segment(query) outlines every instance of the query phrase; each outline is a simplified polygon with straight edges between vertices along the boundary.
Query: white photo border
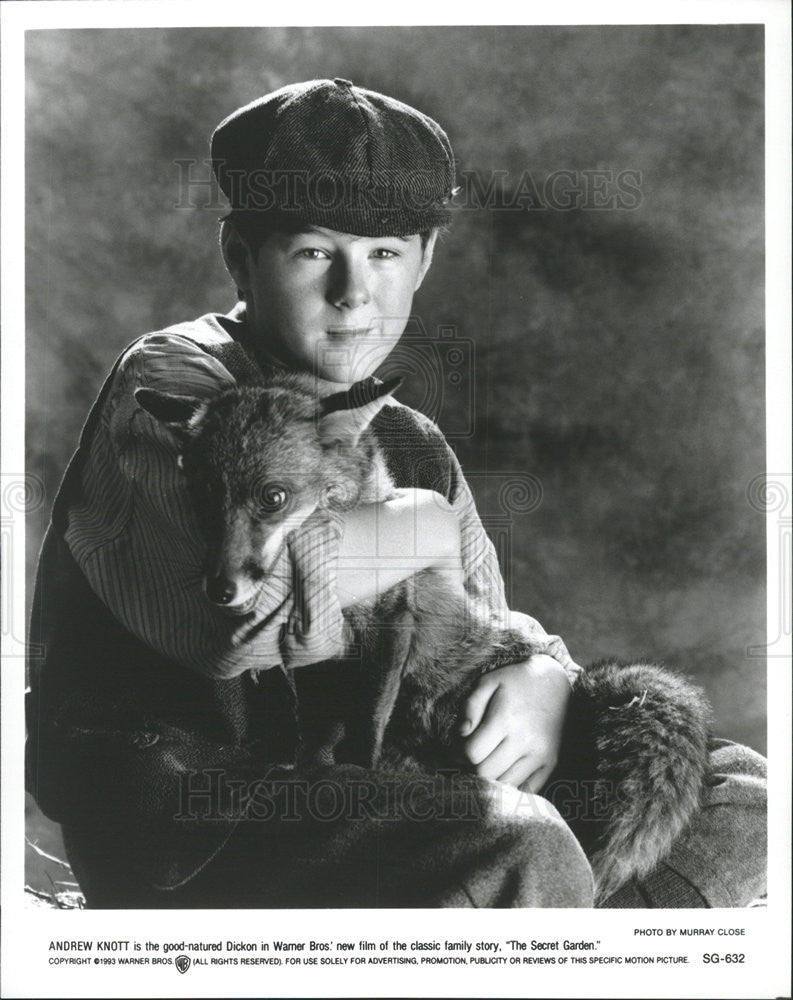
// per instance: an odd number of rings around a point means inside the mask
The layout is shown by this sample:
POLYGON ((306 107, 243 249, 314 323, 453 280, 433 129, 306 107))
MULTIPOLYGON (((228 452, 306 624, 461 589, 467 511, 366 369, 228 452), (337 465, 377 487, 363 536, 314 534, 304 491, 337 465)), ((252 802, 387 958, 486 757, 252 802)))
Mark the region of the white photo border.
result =
MULTIPOLYGON (((596 935, 629 952, 635 927, 745 927, 752 966, 706 970, 699 966, 642 968, 555 970, 421 968, 360 969, 341 976, 328 969, 276 970, 202 970, 202 979, 176 975, 173 968, 123 973, 103 968, 68 970, 47 966, 48 941, 59 938, 256 939, 276 933, 294 941, 326 936, 330 925, 334 936, 394 938, 436 933, 438 913, 426 911, 180 911, 176 914, 144 911, 30 911, 23 906, 23 660, 11 637, 24 634, 25 559, 4 568, 3 599, 13 596, 3 627, 2 772, 2 996, 196 996, 199 989, 212 996, 555 996, 780 996, 790 987, 790 877, 791 635, 783 635, 768 663, 769 824, 770 828, 769 894, 768 909, 692 911, 524 911, 444 912, 442 933, 449 938, 500 939, 533 933, 569 938, 596 935)), ((524 4, 490 9, 498 24, 601 24, 764 23, 766 31, 766 283, 767 470, 770 481, 780 480, 791 505, 790 190, 790 8, 786 0, 675 0, 644 4, 605 1, 596 7, 580 2, 557 5, 551 18, 527 21, 524 4)), ((229 27, 261 24, 259 4, 162 1, 158 0, 31 2, 2 3, 2 477, 24 476, 24 258, 20 251, 24 229, 24 32, 35 28, 122 27, 229 27)), ((439 24, 450 14, 439 5, 410 0, 394 10, 310 3, 284 9, 272 25, 439 24)), ((779 514, 768 513, 768 643, 775 643, 785 599, 790 599, 790 552, 779 549, 779 514)), ((22 515, 11 527, 15 552, 25 552, 22 515)))

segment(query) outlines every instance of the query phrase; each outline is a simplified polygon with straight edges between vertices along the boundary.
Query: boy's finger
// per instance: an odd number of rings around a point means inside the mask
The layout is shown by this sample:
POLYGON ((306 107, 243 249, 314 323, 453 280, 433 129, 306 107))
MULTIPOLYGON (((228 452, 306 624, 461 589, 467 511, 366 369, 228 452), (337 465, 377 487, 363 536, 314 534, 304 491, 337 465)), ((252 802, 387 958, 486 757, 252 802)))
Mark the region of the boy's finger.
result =
MULTIPOLYGON (((464 752, 469 761, 475 765, 482 763, 507 737, 507 731, 503 719, 505 695, 503 690, 499 685, 493 693, 478 724, 473 732, 464 741, 464 752)), ((488 773, 488 778, 497 776, 488 773)))
MULTIPOLYGON (((522 749, 512 740, 505 736, 498 744, 475 768, 477 774, 481 777, 501 780, 501 776, 514 767, 522 753, 522 749)), ((529 775, 537 767, 536 762, 529 762, 524 773, 524 777, 529 775)))
POLYGON ((536 760, 529 756, 520 756, 508 769, 498 776, 498 780, 509 784, 518 787, 522 786, 537 770, 536 760))
POLYGON ((553 769, 551 765, 543 765, 536 769, 523 783, 523 790, 537 794, 540 792, 546 783, 553 769))
MULTIPOLYGON (((490 752, 479 755, 478 760, 473 760, 475 773, 480 777, 494 779, 504 770, 510 760, 510 752, 507 737, 496 741, 490 752)), ((514 760, 514 749, 511 756, 514 760)))
POLYGON ((485 675, 479 682, 476 688, 468 698, 461 713, 458 729, 461 736, 469 736, 479 725, 491 699, 498 686, 498 681, 490 680, 485 675))

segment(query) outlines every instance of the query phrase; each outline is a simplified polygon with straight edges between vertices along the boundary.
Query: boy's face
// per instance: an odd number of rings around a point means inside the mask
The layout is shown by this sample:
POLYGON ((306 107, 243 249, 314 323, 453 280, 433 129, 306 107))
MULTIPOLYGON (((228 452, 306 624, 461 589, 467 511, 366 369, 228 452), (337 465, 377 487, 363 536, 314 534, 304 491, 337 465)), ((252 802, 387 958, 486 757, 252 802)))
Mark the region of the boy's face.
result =
POLYGON ((226 250, 226 258, 235 281, 244 290, 249 327, 263 347, 293 368, 347 385, 371 374, 396 345, 410 316, 413 295, 423 280, 431 260, 436 232, 423 249, 420 236, 373 238, 354 235, 314 226, 295 234, 270 234, 255 255, 243 244, 245 265, 235 269, 226 250))

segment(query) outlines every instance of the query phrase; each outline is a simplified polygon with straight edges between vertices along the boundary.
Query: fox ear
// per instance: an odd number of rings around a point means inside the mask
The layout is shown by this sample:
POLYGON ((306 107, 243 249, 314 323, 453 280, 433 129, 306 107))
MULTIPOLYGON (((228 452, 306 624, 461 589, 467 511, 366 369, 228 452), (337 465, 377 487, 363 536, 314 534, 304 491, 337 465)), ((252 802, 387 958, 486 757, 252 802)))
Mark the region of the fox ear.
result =
POLYGON ((207 402, 191 396, 169 393, 144 387, 135 390, 134 396, 139 405, 180 437, 192 437, 207 409, 207 402))
POLYGON ((354 383, 349 390, 331 395, 321 402, 317 425, 320 440, 323 445, 338 443, 354 446, 380 410, 389 400, 392 394, 402 383, 402 379, 398 377, 379 384, 372 378, 354 383))

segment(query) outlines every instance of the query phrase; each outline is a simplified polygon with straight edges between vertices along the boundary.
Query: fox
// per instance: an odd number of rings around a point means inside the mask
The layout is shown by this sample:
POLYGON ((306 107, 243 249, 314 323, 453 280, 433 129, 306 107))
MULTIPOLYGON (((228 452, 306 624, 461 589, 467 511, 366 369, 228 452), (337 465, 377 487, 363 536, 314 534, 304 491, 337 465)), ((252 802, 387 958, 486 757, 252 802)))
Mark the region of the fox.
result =
MULTIPOLYGON (((342 391, 310 375, 285 373, 230 388, 206 400, 141 386, 134 392, 137 403, 176 437, 179 466, 206 545, 204 591, 219 613, 243 616, 252 611, 269 567, 290 534, 319 508, 339 512, 392 498, 396 489, 377 438, 377 416, 385 405, 399 405, 392 397, 402 380, 365 379, 342 391)), ((334 661, 296 671, 303 763, 352 763, 385 771, 429 773, 460 764, 454 740, 461 709, 484 672, 525 660, 536 650, 519 631, 497 627, 472 613, 463 594, 442 572, 426 568, 372 600, 343 609, 345 655, 334 661)), ((667 855, 696 812, 707 777, 710 708, 702 691, 681 675, 654 663, 602 660, 581 671, 573 684, 556 771, 541 793, 557 807, 583 847, 594 873, 596 906, 632 880, 646 876, 667 855)))

